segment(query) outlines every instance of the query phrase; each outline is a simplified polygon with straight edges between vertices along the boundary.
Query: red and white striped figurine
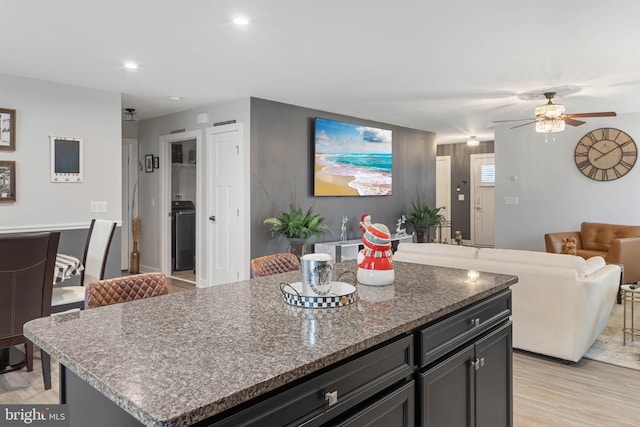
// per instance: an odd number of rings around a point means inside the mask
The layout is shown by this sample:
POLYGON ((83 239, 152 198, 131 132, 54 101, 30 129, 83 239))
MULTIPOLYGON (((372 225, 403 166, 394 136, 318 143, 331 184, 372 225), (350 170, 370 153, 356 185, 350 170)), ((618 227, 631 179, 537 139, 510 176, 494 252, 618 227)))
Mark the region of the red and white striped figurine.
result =
POLYGON ((371 220, 369 215, 362 215, 360 228, 364 231, 362 238, 364 248, 358 253, 357 262, 359 266, 357 276, 358 282, 365 285, 378 286, 390 285, 394 282, 395 276, 393 268, 393 263, 391 247, 391 235, 389 229, 383 224, 371 224, 371 220))

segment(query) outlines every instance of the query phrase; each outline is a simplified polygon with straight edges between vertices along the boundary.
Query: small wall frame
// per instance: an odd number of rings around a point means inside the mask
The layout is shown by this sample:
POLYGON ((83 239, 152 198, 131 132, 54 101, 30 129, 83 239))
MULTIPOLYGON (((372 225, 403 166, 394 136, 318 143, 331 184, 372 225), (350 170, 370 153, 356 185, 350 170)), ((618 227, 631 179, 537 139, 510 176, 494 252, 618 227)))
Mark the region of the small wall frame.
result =
POLYGON ((75 137, 50 136, 51 154, 51 182, 58 183, 83 183, 83 139, 75 137))
POLYGON ((16 147, 16 110, 10 109, 0 108, 0 151, 15 151, 16 147))
POLYGON ((146 173, 150 173, 153 172, 154 169, 153 164, 153 155, 151 154, 147 154, 149 155, 145 155, 145 171, 146 173))
POLYGON ((16 161, 8 161, 0 160, 0 203, 9 202, 16 202, 16 161))

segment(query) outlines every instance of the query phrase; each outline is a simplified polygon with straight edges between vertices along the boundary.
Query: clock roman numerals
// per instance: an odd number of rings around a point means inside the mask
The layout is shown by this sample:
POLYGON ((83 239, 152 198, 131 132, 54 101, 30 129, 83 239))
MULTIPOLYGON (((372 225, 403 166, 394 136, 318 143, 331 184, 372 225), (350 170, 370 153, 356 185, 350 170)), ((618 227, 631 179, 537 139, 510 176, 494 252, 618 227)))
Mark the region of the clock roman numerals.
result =
POLYGON ((574 158, 576 165, 582 174, 591 179, 598 181, 609 181, 621 178, 633 168, 637 160, 638 152, 637 146, 631 136, 621 130, 613 128, 601 128, 589 132, 578 141, 574 153, 574 158))

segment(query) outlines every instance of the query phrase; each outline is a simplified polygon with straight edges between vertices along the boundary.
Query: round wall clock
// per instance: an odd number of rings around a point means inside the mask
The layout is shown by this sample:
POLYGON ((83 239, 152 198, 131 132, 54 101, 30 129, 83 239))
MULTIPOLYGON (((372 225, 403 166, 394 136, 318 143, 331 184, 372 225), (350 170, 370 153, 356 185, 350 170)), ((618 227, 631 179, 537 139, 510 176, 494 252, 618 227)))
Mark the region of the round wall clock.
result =
POLYGON ((636 144, 628 134, 618 129, 612 128, 600 128, 587 133, 577 144, 574 154, 575 163, 581 173, 591 179, 599 181, 610 181, 620 178, 628 173, 636 163, 638 152, 636 144))

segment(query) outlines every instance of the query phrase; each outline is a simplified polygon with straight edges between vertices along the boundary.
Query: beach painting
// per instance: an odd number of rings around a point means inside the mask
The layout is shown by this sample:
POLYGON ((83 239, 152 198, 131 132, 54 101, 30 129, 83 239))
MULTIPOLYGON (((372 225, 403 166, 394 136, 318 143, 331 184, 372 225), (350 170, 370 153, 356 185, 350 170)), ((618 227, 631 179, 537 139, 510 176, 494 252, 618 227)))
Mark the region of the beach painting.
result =
POLYGON ((314 196, 379 196, 392 194, 392 131, 385 129, 346 123, 327 119, 315 118, 315 147, 314 196))

